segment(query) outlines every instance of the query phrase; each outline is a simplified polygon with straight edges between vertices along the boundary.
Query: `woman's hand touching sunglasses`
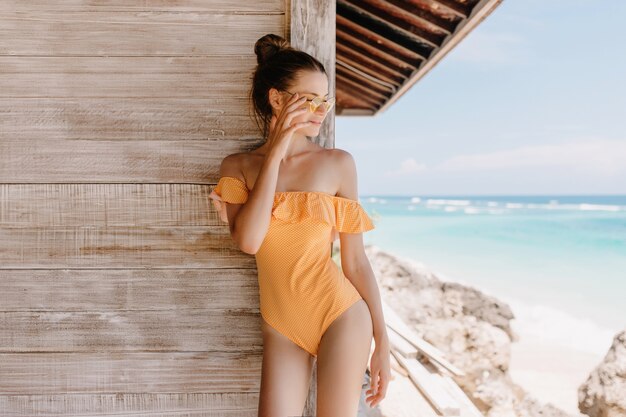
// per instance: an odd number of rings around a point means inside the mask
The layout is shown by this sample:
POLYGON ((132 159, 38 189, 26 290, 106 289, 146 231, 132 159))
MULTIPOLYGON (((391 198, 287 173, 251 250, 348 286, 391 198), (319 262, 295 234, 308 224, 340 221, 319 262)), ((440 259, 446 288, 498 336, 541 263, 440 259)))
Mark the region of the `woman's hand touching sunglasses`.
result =
MULTIPOLYGON (((331 110, 335 103, 335 97, 328 98, 327 101, 320 97, 316 97, 313 99, 306 99, 309 104, 309 110, 312 114, 317 110, 319 106, 323 104, 324 106, 325 113, 331 110)), ((296 93, 292 93, 286 90, 282 90, 293 96, 296 93)))

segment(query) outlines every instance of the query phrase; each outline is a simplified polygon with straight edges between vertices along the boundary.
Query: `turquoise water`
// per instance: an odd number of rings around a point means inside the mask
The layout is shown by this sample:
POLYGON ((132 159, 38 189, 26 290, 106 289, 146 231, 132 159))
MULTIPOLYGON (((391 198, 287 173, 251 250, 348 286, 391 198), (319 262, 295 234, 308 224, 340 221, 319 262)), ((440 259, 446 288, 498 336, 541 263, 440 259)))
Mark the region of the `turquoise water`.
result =
POLYGON ((376 228, 364 234, 364 242, 423 263, 449 279, 462 281, 495 295, 502 294, 528 303, 560 309, 578 318, 589 319, 602 326, 615 329, 626 329, 626 196, 361 196, 361 203, 374 220, 376 228))

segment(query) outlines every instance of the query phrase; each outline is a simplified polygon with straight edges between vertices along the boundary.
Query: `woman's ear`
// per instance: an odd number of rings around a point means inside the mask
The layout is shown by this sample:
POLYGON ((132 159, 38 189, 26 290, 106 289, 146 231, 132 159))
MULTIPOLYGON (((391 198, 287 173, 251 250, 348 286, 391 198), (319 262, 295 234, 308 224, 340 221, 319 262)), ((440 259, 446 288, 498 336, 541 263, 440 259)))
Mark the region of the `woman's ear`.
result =
POLYGON ((274 110, 274 114, 278 114, 283 104, 282 102, 282 98, 279 91, 275 88, 272 87, 268 92, 268 98, 270 105, 274 110))

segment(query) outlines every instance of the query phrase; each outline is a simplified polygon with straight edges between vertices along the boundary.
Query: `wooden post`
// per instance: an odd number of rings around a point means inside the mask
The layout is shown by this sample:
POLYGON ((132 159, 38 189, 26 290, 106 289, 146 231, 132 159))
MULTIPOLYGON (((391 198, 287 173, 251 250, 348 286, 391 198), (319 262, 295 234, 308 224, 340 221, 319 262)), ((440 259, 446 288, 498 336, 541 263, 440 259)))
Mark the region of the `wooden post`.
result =
MULTIPOLYGON (((336 0, 291 0, 290 6, 285 6, 286 18, 285 30, 289 31, 285 37, 290 40, 291 45, 310 54, 319 60, 324 66, 328 75, 329 87, 329 95, 334 96, 335 88, 336 24, 336 0)), ((335 118, 333 110, 327 116, 318 136, 311 140, 327 148, 333 148, 335 144, 335 118)), ((302 416, 316 416, 317 361, 314 362, 309 393, 302 416)))
MULTIPOLYGON (((285 37, 290 40, 291 45, 308 53, 318 59, 324 66, 328 75, 329 87, 329 94, 334 97, 335 85, 336 45, 336 0, 291 0, 291 7, 285 7, 287 22, 284 29, 288 32, 285 37)), ((318 136, 311 140, 327 148, 333 148, 335 144, 335 114, 333 109, 327 116, 318 136)))

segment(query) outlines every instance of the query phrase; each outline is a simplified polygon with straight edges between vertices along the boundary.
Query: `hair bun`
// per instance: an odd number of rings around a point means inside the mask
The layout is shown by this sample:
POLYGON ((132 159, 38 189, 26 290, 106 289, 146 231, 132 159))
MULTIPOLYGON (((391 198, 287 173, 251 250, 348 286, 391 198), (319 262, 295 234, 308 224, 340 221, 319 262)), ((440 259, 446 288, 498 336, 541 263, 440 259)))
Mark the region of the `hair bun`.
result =
POLYGON ((286 49, 290 48, 290 44, 287 40, 282 37, 278 35, 272 34, 266 34, 257 40, 254 47, 255 54, 257 55, 257 61, 259 65, 266 63, 270 58, 280 51, 286 49))

